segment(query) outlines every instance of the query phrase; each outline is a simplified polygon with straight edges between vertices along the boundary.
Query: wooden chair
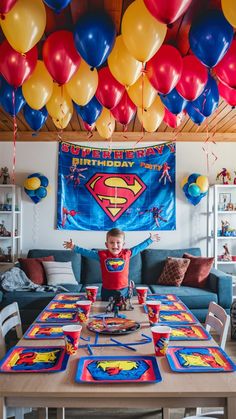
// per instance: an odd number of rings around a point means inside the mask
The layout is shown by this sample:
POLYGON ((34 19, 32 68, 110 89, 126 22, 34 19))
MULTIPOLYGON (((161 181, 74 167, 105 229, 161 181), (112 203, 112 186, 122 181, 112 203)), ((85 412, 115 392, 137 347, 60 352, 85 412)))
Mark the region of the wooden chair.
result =
MULTIPOLYGON (((230 322, 230 316, 226 312, 223 307, 214 302, 210 302, 206 319, 205 324, 205 328, 209 333, 213 329, 219 337, 219 346, 223 349, 225 348, 230 322)), ((210 412, 206 414, 202 414, 201 408, 196 408, 196 416, 186 416, 191 410, 192 413, 193 409, 185 409, 185 417, 189 419, 205 418, 213 416, 218 419, 224 417, 224 412, 220 412, 218 411, 214 412, 210 412)))
MULTIPOLYGON (((10 304, 4 308, 0 312, 0 359, 5 355, 7 351, 6 342, 5 338, 9 331, 15 329, 18 340, 23 336, 22 331, 21 320, 20 316, 19 309, 17 302, 15 302, 10 304)), ((33 409, 27 408, 13 408, 9 407, 11 408, 7 408, 7 417, 11 417, 13 416, 17 419, 24 419, 24 414, 29 412, 33 409)))

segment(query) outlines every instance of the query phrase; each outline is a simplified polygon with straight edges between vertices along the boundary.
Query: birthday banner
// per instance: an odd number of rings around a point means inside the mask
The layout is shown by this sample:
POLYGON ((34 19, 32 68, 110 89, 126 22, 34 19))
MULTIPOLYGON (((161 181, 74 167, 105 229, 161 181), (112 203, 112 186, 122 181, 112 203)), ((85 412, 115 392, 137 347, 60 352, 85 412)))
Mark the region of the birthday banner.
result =
POLYGON ((126 231, 133 230, 175 230, 176 226, 175 203, 175 143, 165 143, 147 147, 128 149, 108 149, 96 148, 72 144, 65 142, 59 142, 59 149, 57 223, 57 228, 61 230, 108 230, 115 227, 126 231))

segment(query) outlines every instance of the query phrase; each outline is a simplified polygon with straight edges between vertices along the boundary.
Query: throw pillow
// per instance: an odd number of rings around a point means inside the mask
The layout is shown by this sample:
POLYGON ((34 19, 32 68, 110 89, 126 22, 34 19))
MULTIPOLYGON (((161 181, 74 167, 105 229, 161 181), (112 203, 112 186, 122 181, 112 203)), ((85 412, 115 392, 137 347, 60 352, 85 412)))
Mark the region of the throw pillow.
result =
POLYGON ((46 262, 42 261, 46 274, 47 280, 47 284, 55 286, 61 284, 73 284, 77 285, 78 283, 75 278, 72 268, 72 266, 71 261, 67 262, 46 262))
POLYGON ((54 261, 54 257, 52 256, 46 256, 48 257, 34 258, 19 258, 18 260, 20 264, 21 269, 24 271, 26 275, 30 280, 36 284, 42 285, 46 284, 46 276, 42 263, 42 261, 54 261))
POLYGON ((177 286, 178 287, 180 286, 183 280, 186 271, 189 265, 190 262, 191 261, 185 258, 176 258, 168 257, 165 262, 165 264, 162 272, 157 282, 161 285, 177 286))
POLYGON ((208 276, 212 267, 214 261, 214 257, 197 257, 187 253, 183 254, 183 258, 186 258, 190 260, 190 263, 187 270, 183 280, 183 285, 194 287, 205 288, 208 276))

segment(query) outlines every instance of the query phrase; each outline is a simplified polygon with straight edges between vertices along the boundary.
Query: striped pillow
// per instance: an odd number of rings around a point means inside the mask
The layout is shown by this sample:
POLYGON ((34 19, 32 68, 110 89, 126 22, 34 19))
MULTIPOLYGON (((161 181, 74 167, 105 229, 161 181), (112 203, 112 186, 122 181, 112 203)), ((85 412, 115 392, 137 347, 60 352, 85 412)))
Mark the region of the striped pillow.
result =
POLYGON ((43 266, 46 274, 47 280, 47 284, 53 286, 61 284, 78 284, 76 280, 72 269, 72 265, 71 262, 55 262, 57 261, 50 262, 46 262, 42 261, 43 266))

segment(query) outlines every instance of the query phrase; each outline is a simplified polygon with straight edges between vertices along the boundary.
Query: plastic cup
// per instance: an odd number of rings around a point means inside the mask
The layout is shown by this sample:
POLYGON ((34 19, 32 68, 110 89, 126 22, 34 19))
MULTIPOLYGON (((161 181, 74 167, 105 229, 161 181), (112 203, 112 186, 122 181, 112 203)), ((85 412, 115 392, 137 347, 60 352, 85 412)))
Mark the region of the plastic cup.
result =
POLYGON ((138 303, 141 304, 145 304, 148 290, 148 287, 136 287, 137 294, 138 298, 138 303))
POLYGON ((86 291, 87 297, 93 304, 96 300, 97 294, 98 292, 98 288, 100 287, 96 286, 86 286, 86 291))
POLYGON ((78 348, 80 336, 82 328, 82 326, 80 325, 65 325, 61 327, 64 335, 65 340, 65 344, 66 352, 67 354, 71 355, 75 354, 78 348))
POLYGON ((146 303, 148 315, 150 325, 152 326, 158 323, 159 319, 159 315, 161 306, 161 301, 154 300, 150 300, 146 302, 146 303))
POLYGON ((171 328, 167 326, 163 326, 159 325, 161 326, 153 326, 151 329, 153 340, 154 347, 155 351, 155 355, 159 357, 160 356, 165 356, 167 352, 171 332, 171 328))
POLYGON ((90 311, 92 302, 89 300, 80 301, 77 301, 76 304, 78 311, 78 321, 81 323, 87 322, 89 318, 89 315, 90 311))

